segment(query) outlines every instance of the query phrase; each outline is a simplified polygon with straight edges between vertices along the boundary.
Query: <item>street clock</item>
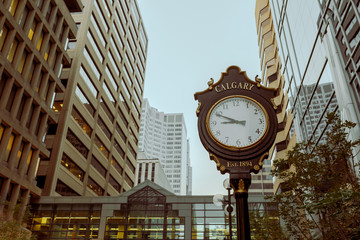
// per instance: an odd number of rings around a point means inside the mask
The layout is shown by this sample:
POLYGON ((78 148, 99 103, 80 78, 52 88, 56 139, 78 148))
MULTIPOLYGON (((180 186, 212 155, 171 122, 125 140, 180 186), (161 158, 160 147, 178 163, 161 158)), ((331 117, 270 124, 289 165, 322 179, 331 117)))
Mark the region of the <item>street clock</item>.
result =
POLYGON ((267 158, 269 150, 273 144, 277 133, 277 127, 276 106, 273 99, 276 95, 276 89, 266 87, 261 85, 259 78, 253 81, 248 78, 245 71, 236 66, 230 66, 225 73, 222 73, 219 81, 215 83, 212 79, 208 84, 208 88, 204 91, 195 93, 195 100, 198 100, 198 108, 196 112, 198 117, 198 128, 200 139, 203 145, 210 154, 210 158, 216 162, 218 170, 223 174, 226 172, 231 173, 248 173, 252 172, 257 173, 261 168, 263 164, 263 160, 267 158))

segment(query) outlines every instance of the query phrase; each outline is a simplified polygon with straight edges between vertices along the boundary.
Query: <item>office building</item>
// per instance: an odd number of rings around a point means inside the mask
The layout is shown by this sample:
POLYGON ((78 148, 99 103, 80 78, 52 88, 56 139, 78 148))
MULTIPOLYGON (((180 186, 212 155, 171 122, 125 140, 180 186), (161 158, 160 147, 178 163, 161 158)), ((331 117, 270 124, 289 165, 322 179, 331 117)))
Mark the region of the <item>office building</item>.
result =
MULTIPOLYGON (((276 101, 279 107, 280 129, 271 159, 282 158, 286 157, 286 151, 292 148, 296 142, 311 140, 315 142, 321 142, 327 127, 325 122, 327 113, 336 111, 343 120, 349 120, 359 124, 359 113, 357 89, 358 74, 350 69, 355 69, 359 53, 357 46, 360 38, 355 34, 359 27, 358 8, 354 1, 321 1, 295 1, 257 0, 255 13, 257 26, 259 48, 262 70, 262 78, 267 86, 278 88, 280 93, 276 101)), ((359 139, 359 127, 355 127, 350 133, 351 138, 359 139)), ((281 191, 278 179, 275 179, 274 192, 281 191)))
MULTIPOLYGON (((213 196, 178 196, 147 180, 127 192, 117 196, 85 197, 43 197, 33 202, 33 213, 29 220, 27 227, 40 239, 61 239, 74 237, 84 239, 188 239, 219 239, 223 240, 226 236, 224 231, 229 228, 229 218, 225 214, 223 206, 217 206, 213 204, 213 196)), ((277 208, 266 202, 262 195, 249 199, 249 211, 257 210, 261 213, 265 212, 276 216, 277 208)), ((233 240, 236 235, 236 220, 234 216, 232 220, 233 240)), ((264 229, 257 229, 253 228, 252 231, 264 231, 264 229)), ((275 216, 272 220, 278 221, 275 216)))
POLYGON ((50 124, 45 141, 47 148, 51 150, 51 157, 41 160, 37 178, 38 185, 43 189, 42 195, 51 196, 90 196, 117 195, 134 187, 137 149, 140 120, 140 116, 143 91, 147 45, 147 38, 136 1, 104 1, 93 0, 84 2, 82 11, 71 13, 78 28, 77 36, 69 40, 69 47, 67 51, 71 58, 71 65, 63 69, 61 76, 61 81, 68 91, 56 97, 53 110, 59 119, 58 124, 50 124))
POLYGON ((0 214, 5 213, 7 218, 12 218, 15 205, 20 204, 21 209, 20 215, 15 217, 21 217, 29 200, 30 196, 38 196, 42 194, 41 188, 36 185, 36 175, 40 161, 49 159, 52 154, 45 141, 49 127, 59 123, 59 117, 53 109, 56 99, 62 95, 67 94, 68 90, 61 80, 62 69, 71 67, 71 59, 67 51, 69 39, 74 39, 77 33, 76 25, 70 13, 81 11, 82 6, 80 1, 47 1, 39 0, 29 1, 5 0, 0 2, 0 214), (11 211, 2 211, 7 209, 11 211))
POLYGON ((169 182, 167 177, 161 165, 161 164, 160 160, 156 158, 152 159, 146 158, 146 156, 142 153, 144 152, 138 152, 138 155, 136 171, 136 177, 135 186, 147 180, 149 180, 155 183, 170 192, 173 192, 172 186, 169 182))
POLYGON ((174 113, 168 114, 159 111, 155 108, 151 107, 148 100, 144 99, 142 107, 142 111, 139 142, 139 151, 142 151, 148 159, 159 159, 167 177, 173 189, 175 194, 185 195, 190 193, 192 189, 189 175, 191 172, 189 153, 189 145, 187 137, 187 132, 183 114, 181 113, 174 113))
POLYGON ((20 202, 24 210, 31 196, 86 196, 117 195, 130 189, 134 186, 141 107, 143 91, 147 46, 147 38, 137 4, 136 0, 106 1, 45 1, 41 0, 31 1, 4 0, 0 2, 0 77, 0 189, 1 210, 13 207, 20 202), (11 205, 4 204, 7 200, 11 205))

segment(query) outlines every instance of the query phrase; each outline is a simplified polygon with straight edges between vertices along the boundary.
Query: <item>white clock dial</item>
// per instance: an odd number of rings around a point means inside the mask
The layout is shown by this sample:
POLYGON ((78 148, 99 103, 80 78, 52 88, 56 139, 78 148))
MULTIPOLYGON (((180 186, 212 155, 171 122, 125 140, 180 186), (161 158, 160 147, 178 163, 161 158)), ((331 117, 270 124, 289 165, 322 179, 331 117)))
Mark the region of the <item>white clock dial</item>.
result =
POLYGON ((210 111, 207 117, 207 128, 213 139, 226 147, 233 148, 246 148, 255 144, 263 138, 268 128, 268 117, 266 112, 261 105, 250 98, 243 96, 232 96, 218 101, 210 111))

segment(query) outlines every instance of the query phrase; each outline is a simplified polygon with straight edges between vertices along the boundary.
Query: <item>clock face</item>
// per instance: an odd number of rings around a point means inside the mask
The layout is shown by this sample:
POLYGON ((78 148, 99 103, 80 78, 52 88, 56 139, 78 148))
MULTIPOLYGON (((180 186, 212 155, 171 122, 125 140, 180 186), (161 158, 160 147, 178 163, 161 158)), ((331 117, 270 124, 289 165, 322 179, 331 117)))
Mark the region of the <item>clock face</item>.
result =
POLYGON ((213 139, 219 144, 229 149, 233 149, 237 150, 251 147, 260 141, 265 135, 268 129, 268 116, 264 108, 258 103, 252 99, 245 96, 235 95, 236 96, 227 97, 218 101, 210 110, 207 116, 207 129, 213 139))

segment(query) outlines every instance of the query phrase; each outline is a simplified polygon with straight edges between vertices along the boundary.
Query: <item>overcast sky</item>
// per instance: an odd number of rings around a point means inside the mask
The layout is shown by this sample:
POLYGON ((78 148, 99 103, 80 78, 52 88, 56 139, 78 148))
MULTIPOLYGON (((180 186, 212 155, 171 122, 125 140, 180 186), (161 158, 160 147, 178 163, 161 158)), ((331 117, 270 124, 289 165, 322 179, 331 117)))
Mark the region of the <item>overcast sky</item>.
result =
POLYGON ((137 0, 141 12, 149 42, 148 43, 144 96, 149 100, 150 105, 165 113, 184 113, 188 137, 190 141, 190 158, 193 171, 193 195, 205 195, 226 194, 227 192, 222 185, 223 181, 229 174, 222 175, 217 171, 215 162, 211 161, 207 152, 202 145, 198 136, 196 111, 197 103, 194 99, 194 92, 206 90, 208 81, 213 78, 216 82, 229 66, 235 65, 246 71, 249 78, 254 80, 256 75, 261 76, 255 21, 255 0, 137 0))

